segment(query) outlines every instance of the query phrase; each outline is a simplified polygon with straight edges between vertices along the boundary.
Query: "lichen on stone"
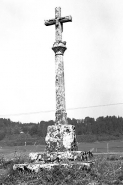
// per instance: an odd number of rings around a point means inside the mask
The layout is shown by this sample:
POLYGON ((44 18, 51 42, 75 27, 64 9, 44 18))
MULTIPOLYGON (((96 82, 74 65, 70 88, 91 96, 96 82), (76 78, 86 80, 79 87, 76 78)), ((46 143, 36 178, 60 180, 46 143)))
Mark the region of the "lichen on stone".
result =
POLYGON ((56 125, 48 126, 46 138, 45 137, 46 145, 46 150, 50 152, 58 151, 75 150, 76 150, 77 144, 76 140, 75 129, 73 125, 65 125, 60 124, 56 125))

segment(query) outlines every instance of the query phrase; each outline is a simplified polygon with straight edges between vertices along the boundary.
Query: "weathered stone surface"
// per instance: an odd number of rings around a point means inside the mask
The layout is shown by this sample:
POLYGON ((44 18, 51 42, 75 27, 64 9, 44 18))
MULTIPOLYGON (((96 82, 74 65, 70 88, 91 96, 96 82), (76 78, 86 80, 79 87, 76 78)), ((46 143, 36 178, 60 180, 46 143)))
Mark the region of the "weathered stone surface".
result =
POLYGON ((70 16, 65 17, 61 17, 61 9, 60 7, 56 7, 55 10, 55 19, 53 20, 45 21, 45 25, 47 25, 47 26, 55 24, 55 42, 53 45, 52 49, 55 53, 55 79, 56 99, 56 114, 55 112, 56 121, 55 119, 56 125, 48 127, 46 139, 46 150, 49 152, 58 151, 73 150, 77 150, 77 145, 75 131, 75 127, 71 125, 67 125, 67 115, 66 111, 65 92, 64 72, 64 65, 63 56, 66 49, 66 44, 65 40, 63 43, 62 39, 63 23, 72 21, 72 17, 70 16))
POLYGON ((55 25, 56 39, 56 41, 61 41, 62 39, 63 24, 63 23, 70 22, 72 21, 72 17, 71 16, 61 17, 61 8, 60 7, 56 7, 55 10, 55 19, 53 19, 45 20, 44 23, 46 26, 55 25))
POLYGON ((73 125, 68 125, 67 120, 66 106, 65 97, 65 93, 64 72, 64 65, 63 56, 66 49, 66 41, 62 42, 63 23, 72 21, 72 17, 70 16, 65 17, 61 17, 61 9, 62 8, 58 7, 55 10, 55 19, 50 19, 52 20, 45 21, 45 25, 48 26, 55 24, 55 42, 53 45, 52 49, 55 53, 55 73, 56 101, 56 111, 55 115, 56 117, 55 124, 56 125, 48 126, 47 130, 47 134, 45 139, 46 143, 46 152, 41 152, 33 153, 29 153, 30 163, 20 164, 15 164, 13 167, 14 170, 26 171, 31 172, 39 172, 39 170, 43 168, 47 168, 48 170, 56 166, 64 166, 70 168, 74 165, 80 165, 79 169, 83 168, 84 169, 90 169, 94 162, 90 161, 89 161, 93 156, 91 152, 87 152, 77 151, 78 150, 75 132, 75 126, 73 125))
POLYGON ((46 150, 49 152, 54 152, 70 150, 73 151, 73 150, 77 150, 77 145, 75 131, 75 126, 73 125, 67 125, 60 124, 56 125, 48 126, 46 138, 45 137, 46 145, 46 150))
POLYGON ((30 163, 18 164, 14 164, 13 166, 13 170, 18 170, 22 172, 25 171, 29 172, 33 172, 38 173, 40 170, 46 168, 44 169, 50 170, 56 166, 60 166, 58 167, 64 166, 66 168, 72 168, 72 166, 79 166, 79 169, 83 168, 81 169, 86 170, 91 169, 91 168, 94 164, 94 162, 90 161, 86 162, 77 162, 63 163, 65 162, 60 163, 54 162, 55 163, 48 162, 50 163, 30 163))
POLYGON ((25 171, 29 172, 33 172, 38 173, 40 170, 46 168, 44 169, 50 170, 56 166, 63 166, 67 168, 73 168, 71 167, 76 165, 79 166, 79 169, 83 168, 81 169, 86 170, 91 169, 92 165, 93 167, 93 162, 83 162, 81 163, 70 163, 72 164, 64 163, 60 163, 62 164, 56 163, 47 163, 43 164, 39 163, 35 163, 21 164, 14 164, 13 169, 14 170, 18 170, 22 172, 25 171))
POLYGON ((56 24, 55 25, 55 43, 54 43, 52 48, 55 53, 55 74, 56 74, 55 78, 56 96, 56 115, 55 113, 56 119, 56 124, 67 124, 66 103, 65 105, 65 91, 64 74, 64 68, 63 55, 66 49, 66 44, 65 40, 64 42, 62 41, 63 23, 67 22, 71 22, 72 21, 72 17, 70 16, 65 17, 61 17, 61 9, 60 7, 56 7, 55 10, 55 19, 53 19, 45 21, 45 25, 47 26, 56 24))
MULTIPOLYGON (((68 49, 66 48, 66 42, 64 41, 64 42, 60 41, 59 42, 58 41, 54 43, 52 49, 55 52, 55 55, 63 55, 66 49, 68 49)), ((63 63, 63 57, 62 56, 60 61, 63 63)), ((63 66, 61 66, 62 67, 61 69, 63 69, 64 72, 64 69, 63 66)), ((59 65, 60 65, 60 64, 59 65)), ((60 66, 59 66, 60 67, 60 66)))
POLYGON ((51 162, 60 162, 65 160, 72 161, 82 161, 82 162, 91 160, 93 156, 92 152, 88 151, 90 152, 74 151, 65 151, 63 152, 51 152, 49 153, 45 152, 31 153, 29 154, 30 162, 37 162, 35 163, 40 162, 46 163, 51 162))
POLYGON ((66 110, 65 95, 65 91, 64 74, 64 67, 63 56, 64 52, 66 49, 66 45, 62 42, 55 42, 53 46, 53 48, 52 48, 55 53, 55 81, 56 97, 56 123, 65 124, 67 124, 67 117, 66 110))
POLYGON ((51 163, 47 164, 49 163, 44 164, 38 163, 31 163, 25 164, 27 163, 23 164, 16 164, 13 166, 13 170, 18 170, 32 172, 37 172, 35 173, 39 172, 40 169, 43 168, 51 169, 52 167, 60 165, 57 163, 51 163))

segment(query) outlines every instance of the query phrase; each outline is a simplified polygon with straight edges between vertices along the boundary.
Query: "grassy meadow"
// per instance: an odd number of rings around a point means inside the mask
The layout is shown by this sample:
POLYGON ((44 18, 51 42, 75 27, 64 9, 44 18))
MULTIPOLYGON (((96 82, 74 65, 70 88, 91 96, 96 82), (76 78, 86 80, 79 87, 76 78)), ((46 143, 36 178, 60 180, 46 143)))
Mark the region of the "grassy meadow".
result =
POLYGON ((93 165, 91 170, 87 171, 82 169, 80 169, 80 167, 75 165, 71 168, 60 167, 56 167, 53 169, 49 171, 45 169, 43 169, 38 173, 34 173, 22 172, 14 171, 12 170, 13 162, 10 161, 14 158, 16 158, 15 163, 21 163, 26 162, 27 159, 28 161, 28 157, 27 157, 30 152, 37 152, 44 151, 45 149, 45 145, 36 145, 20 146, 8 147, 6 146, 0 147, 0 185, 56 185, 64 185, 62 184, 69 185, 104 185, 119 184, 119 185, 123 184, 123 143, 122 141, 118 141, 114 140, 116 141, 101 142, 87 143, 80 143, 78 144, 79 150, 84 151, 88 151, 92 149, 93 149, 94 157, 93 156, 94 165, 93 165))
MULTIPOLYGON (((92 149, 93 149, 93 153, 103 153, 112 152, 110 153, 117 152, 123 152, 123 141, 117 140, 113 140, 115 141, 107 141, 109 142, 105 141, 101 142, 96 141, 98 142, 88 143, 78 143, 78 150, 83 151, 88 151, 92 149)), ((0 149, 0 156, 3 155, 8 157, 14 155, 16 154, 14 153, 18 153, 22 154, 27 153, 27 154, 31 152, 43 152, 45 149, 45 145, 28 145, 26 146, 1 146, 0 149)))

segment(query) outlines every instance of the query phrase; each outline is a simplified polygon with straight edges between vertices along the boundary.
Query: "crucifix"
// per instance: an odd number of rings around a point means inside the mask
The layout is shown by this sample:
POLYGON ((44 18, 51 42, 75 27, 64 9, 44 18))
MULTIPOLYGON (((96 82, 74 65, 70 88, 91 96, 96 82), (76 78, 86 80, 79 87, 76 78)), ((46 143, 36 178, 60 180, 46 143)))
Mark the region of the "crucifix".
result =
POLYGON ((46 20, 45 23, 46 26, 55 25, 55 42, 53 45, 52 49, 55 53, 55 80, 56 98, 56 115, 55 113, 56 119, 56 124, 66 124, 67 122, 66 104, 65 101, 65 91, 64 74, 64 66, 63 57, 64 53, 67 48, 66 49, 66 44, 65 40, 64 42, 62 41, 63 23, 68 22, 72 22, 72 18, 71 16, 61 17, 61 9, 60 7, 56 7, 55 10, 55 19, 46 20))
POLYGON ((60 7, 56 7, 55 10, 55 19, 46 20, 45 23, 46 26, 55 25, 55 38, 56 42, 61 41, 62 41, 62 37, 63 27, 63 23, 68 22, 72 22, 72 17, 71 16, 61 17, 61 8, 60 7))
POLYGON ((70 22, 72 22, 72 18, 71 16, 61 17, 61 8, 56 6, 55 11, 55 19, 46 20, 45 23, 46 26, 55 25, 55 41, 53 45, 52 49, 55 53, 55 81, 56 101, 56 106, 55 121, 55 125, 49 125, 47 129, 47 134, 45 138, 46 144, 46 150, 47 152, 62 151, 62 152, 68 150, 77 150, 77 144, 75 130, 75 126, 73 125, 69 125, 67 121, 66 105, 65 98, 65 94, 64 65, 63 56, 66 49, 66 42, 64 41, 65 42, 62 41, 63 23, 70 22))

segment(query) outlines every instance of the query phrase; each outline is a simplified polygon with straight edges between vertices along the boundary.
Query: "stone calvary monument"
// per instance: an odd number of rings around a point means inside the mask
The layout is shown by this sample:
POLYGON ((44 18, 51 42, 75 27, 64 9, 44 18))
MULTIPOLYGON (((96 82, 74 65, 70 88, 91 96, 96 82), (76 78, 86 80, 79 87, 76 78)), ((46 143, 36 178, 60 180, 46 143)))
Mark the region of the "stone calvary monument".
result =
POLYGON ((52 167, 60 165, 67 166, 71 167, 71 165, 81 165, 79 166, 85 169, 86 166, 86 169, 90 168, 93 163, 90 160, 93 156, 91 151, 87 152, 79 151, 76 150, 78 149, 77 144, 75 130, 75 126, 73 125, 69 125, 67 121, 66 105, 65 98, 65 93, 64 72, 64 67, 63 56, 66 49, 66 41, 62 42, 63 23, 70 22, 72 22, 72 18, 71 16, 61 17, 61 8, 56 6, 55 11, 55 19, 46 20, 45 23, 46 26, 55 25, 55 41, 53 45, 52 49, 55 53, 55 81, 56 99, 56 103, 55 124, 47 127, 47 134, 45 139, 46 143, 46 150, 43 152, 34 152, 29 154, 29 156, 30 162, 22 164, 15 164, 13 167, 14 170, 21 169, 21 171, 25 170, 37 172, 42 168, 46 168, 51 169, 52 167), (69 161, 73 161, 73 163, 69 165, 68 163, 64 163, 65 160, 69 161))
POLYGON ((63 56, 66 49, 66 42, 64 41, 65 42, 62 41, 63 23, 72 21, 72 17, 70 16, 65 17, 61 17, 61 9, 60 7, 56 7, 55 10, 55 19, 46 20, 45 23, 46 26, 55 25, 55 41, 53 45, 52 49, 55 53, 55 78, 56 98, 56 112, 55 117, 56 115, 55 124, 56 125, 50 126, 49 126, 47 130, 47 134, 46 139, 45 138, 47 144, 46 149, 51 152, 54 151, 77 150, 77 145, 75 131, 75 127, 72 125, 68 125, 67 120, 66 106, 65 97, 65 92, 64 73, 64 65, 63 56))

